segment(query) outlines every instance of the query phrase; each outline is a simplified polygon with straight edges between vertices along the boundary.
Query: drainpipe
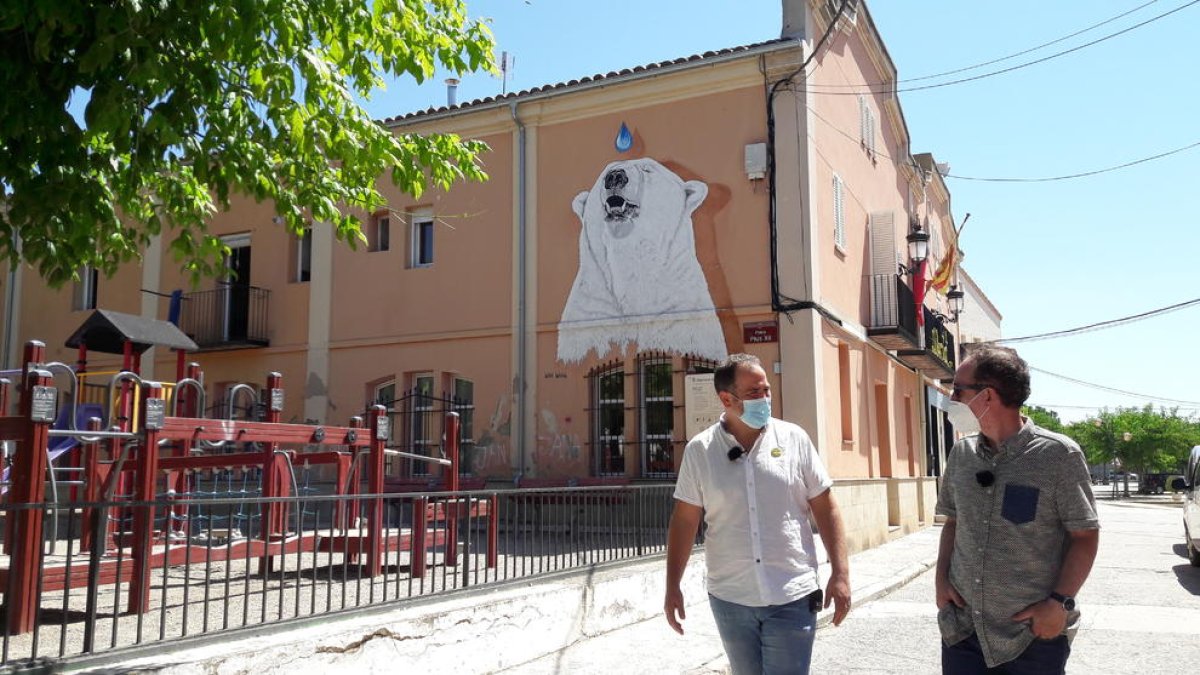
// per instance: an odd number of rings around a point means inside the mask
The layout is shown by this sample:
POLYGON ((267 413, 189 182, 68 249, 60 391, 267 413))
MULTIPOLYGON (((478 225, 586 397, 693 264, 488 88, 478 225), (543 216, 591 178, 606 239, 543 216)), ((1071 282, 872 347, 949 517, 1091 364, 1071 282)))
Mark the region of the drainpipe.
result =
POLYGON ((0 351, 0 369, 11 369, 14 365, 11 361, 11 353, 17 327, 17 310, 16 305, 19 296, 18 289, 19 281, 18 270, 21 248, 20 234, 13 232, 13 245, 17 252, 18 262, 9 261, 5 300, 3 338, 2 351, 0 351))
POLYGON ((517 129, 517 149, 518 167, 517 171, 518 207, 517 322, 517 371, 514 378, 516 425, 516 437, 518 441, 515 445, 519 456, 518 479, 526 473, 526 449, 524 445, 526 433, 526 409, 527 333, 526 329, 527 313, 527 278, 526 231, 527 227, 526 180, 526 127, 519 117, 517 101, 513 101, 510 105, 511 114, 517 129))

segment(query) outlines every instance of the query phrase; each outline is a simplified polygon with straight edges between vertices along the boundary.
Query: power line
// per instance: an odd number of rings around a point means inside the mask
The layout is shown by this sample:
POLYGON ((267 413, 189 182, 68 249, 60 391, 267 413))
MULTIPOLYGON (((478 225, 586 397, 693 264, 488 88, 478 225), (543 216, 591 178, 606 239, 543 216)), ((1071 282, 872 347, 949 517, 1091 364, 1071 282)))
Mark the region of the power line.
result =
POLYGON ((1191 406, 1200 406, 1200 402, 1162 397, 1128 391, 1082 380, 1044 370, 1033 366, 1029 366, 1030 370, 1084 386, 1096 389, 1138 398, 1149 401, 1154 401, 1191 406))
MULTIPOLYGON (((1016 58, 1073 38, 1134 13, 1150 5, 1155 4, 1159 0, 1151 0, 1134 8, 1095 24, 1069 34, 1024 50, 991 60, 939 73, 895 80, 897 84, 927 80, 973 70, 1016 58)), ((884 87, 889 84, 885 82, 858 84, 821 84, 816 86, 831 88, 870 87, 884 87)))
POLYGON ((1069 329, 1015 338, 1002 338, 988 342, 999 344, 1009 344, 1055 338, 1097 330, 1138 321, 1185 308, 1193 305, 1200 304, 1200 297, 1191 300, 1160 308, 1137 314, 1069 329))
POLYGON ((970 177, 951 174, 945 174, 944 177, 962 180, 986 182, 1024 182, 1028 183, 1057 181, 1092 176, 1113 171, 1148 162, 1192 149, 1200 146, 1200 141, 1159 154, 1106 168, 1066 175, 1036 178, 992 178, 970 177))
MULTIPOLYGON (((820 95, 858 95, 864 93, 900 93, 932 89, 971 82, 1019 70, 1064 56, 1114 38, 1142 27, 1178 12, 1200 2, 1200 0, 1192 0, 1183 5, 1129 27, 1075 47, 1051 54, 1044 57, 1006 68, 981 74, 940 83, 910 87, 898 88, 886 83, 865 83, 861 85, 850 85, 863 88, 845 92, 821 91, 811 88, 815 85, 805 85, 809 93, 820 95)), ((826 86, 817 84, 816 87, 826 86)))
MULTIPOLYGON (((1024 405, 1031 408, 1042 408, 1056 410, 1060 409, 1081 410, 1104 410, 1113 406, 1109 406, 1062 404, 1039 403, 1027 402, 1024 405)), ((1179 406, 1177 410, 1190 411, 1200 411, 1200 407, 1195 407, 1179 406)))

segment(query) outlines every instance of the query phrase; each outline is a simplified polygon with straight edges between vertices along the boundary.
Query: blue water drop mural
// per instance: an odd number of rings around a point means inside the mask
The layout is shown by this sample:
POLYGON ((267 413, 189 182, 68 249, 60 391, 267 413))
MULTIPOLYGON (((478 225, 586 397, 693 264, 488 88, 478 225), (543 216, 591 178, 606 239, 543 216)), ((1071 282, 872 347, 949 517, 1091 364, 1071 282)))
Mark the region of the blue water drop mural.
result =
POLYGON ((622 153, 630 150, 633 144, 633 135, 624 122, 622 122, 614 143, 616 149, 622 153))

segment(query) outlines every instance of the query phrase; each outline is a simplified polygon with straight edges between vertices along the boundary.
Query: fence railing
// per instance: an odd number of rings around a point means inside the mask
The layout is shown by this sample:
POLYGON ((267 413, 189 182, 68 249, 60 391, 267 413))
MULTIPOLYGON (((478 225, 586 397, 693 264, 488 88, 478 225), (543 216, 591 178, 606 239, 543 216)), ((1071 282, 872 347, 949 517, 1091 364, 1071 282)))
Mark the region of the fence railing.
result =
POLYGON ((269 344, 269 310, 270 290, 245 284, 229 283, 212 290, 189 293, 184 295, 179 327, 193 339, 201 349, 215 349, 223 347, 250 346, 265 346, 269 344))
MULTIPOLYGON (((38 618, 32 633, 2 635, 0 667, 21 667, 46 661, 103 662, 186 638, 219 637, 238 631, 482 586, 661 553, 664 549, 674 486, 662 485, 338 496, 305 494, 284 498, 261 498, 214 474, 210 484, 198 484, 180 498, 146 502, 0 505, 6 522, 19 510, 43 509, 47 523, 56 518, 60 542, 44 541, 44 572, 37 578, 38 618), (149 602, 144 611, 130 611, 137 565, 152 567, 149 602), (132 523, 147 517, 153 522, 153 545, 136 559, 132 523), (368 548, 383 548, 379 575, 370 576, 368 548), (287 524, 283 530, 262 524, 282 511, 287 524), (369 520, 381 517, 384 527, 372 536, 369 520)), ((10 599, 15 581, 6 557, 0 561, 0 590, 10 599)))

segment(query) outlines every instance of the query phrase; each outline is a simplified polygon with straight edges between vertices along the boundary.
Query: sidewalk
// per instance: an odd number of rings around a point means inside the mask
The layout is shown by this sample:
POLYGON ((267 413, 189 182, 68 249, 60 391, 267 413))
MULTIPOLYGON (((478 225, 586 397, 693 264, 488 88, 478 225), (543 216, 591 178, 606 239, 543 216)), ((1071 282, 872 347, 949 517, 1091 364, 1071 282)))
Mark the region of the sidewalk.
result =
MULTIPOLYGON (((685 636, 675 634, 662 616, 628 626, 576 643, 566 649, 502 672, 525 675, 620 675, 626 673, 675 673, 693 675, 728 673, 728 664, 706 598, 688 598, 687 618, 684 622, 685 636)), ((853 604, 860 605, 886 594, 908 582, 935 564, 941 526, 932 526, 874 548, 854 554, 849 558, 853 604)), ((823 630, 837 630, 828 624, 833 612, 831 608, 819 614, 818 621, 823 630)), ((822 585, 828 573, 828 564, 821 563, 822 585)))

